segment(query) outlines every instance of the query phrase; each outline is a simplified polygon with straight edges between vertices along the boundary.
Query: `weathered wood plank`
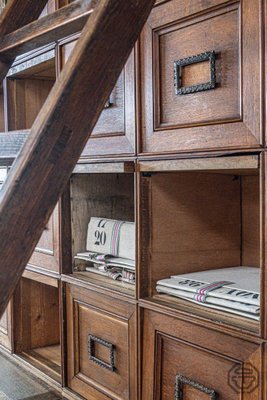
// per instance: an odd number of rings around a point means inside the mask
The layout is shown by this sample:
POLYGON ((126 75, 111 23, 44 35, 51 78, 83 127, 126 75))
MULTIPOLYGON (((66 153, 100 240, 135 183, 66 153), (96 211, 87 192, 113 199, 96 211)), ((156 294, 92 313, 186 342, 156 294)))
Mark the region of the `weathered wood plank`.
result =
POLYGON ((60 195, 63 191, 71 174, 88 139, 88 133, 92 131, 101 112, 141 31, 155 0, 101 0, 86 25, 78 42, 33 126, 29 137, 14 164, 0 194, 0 252, 1 256, 0 267, 0 315, 2 314, 16 286, 60 195))
POLYGON ((0 17, 0 36, 10 33, 33 21, 38 18, 45 6, 48 0, 9 0, 3 12, 0 17))
MULTIPOLYGON (((0 15, 0 36, 2 40, 5 34, 6 35, 37 19, 40 14, 45 6, 48 0, 10 0, 5 8, 4 12, 0 15)), ((4 61, 0 56, 0 83, 2 82, 13 62, 14 58, 10 57, 8 60, 6 57, 4 61)))
POLYGON ((10 57, 14 58, 19 55, 45 45, 76 32, 82 30, 90 14, 92 13, 97 0, 78 0, 64 7, 57 11, 31 23, 5 36, 0 43, 0 55, 1 59, 10 58, 10 57))

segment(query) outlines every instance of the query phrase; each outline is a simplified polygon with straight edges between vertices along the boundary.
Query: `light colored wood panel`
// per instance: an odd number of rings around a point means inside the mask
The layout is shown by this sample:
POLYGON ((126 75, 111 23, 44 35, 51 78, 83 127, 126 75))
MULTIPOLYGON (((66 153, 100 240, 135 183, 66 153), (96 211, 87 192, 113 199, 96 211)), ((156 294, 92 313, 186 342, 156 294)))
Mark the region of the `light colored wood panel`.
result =
POLYGON ((57 205, 42 235, 28 264, 33 266, 50 270, 56 272, 60 272, 60 261, 59 257, 60 251, 60 241, 59 206, 57 205))
POLYGON ((240 221, 241 216, 240 205, 240 180, 227 175, 193 173, 180 173, 178 174, 159 174, 152 177, 150 221, 151 227, 150 239, 151 275, 153 289, 157 280, 168 277, 172 275, 223 267, 240 265, 241 240, 240 221))
POLYGON ((25 270, 23 274, 23 277, 37 282, 40 283, 57 288, 59 287, 59 282, 57 279, 44 275, 40 274, 27 270, 25 270))
POLYGON ((24 129, 29 129, 32 125, 53 86, 53 81, 41 79, 8 79, 7 83, 8 109, 8 124, 9 130, 24 129))
POLYGON ((117 173, 134 172, 134 163, 132 162, 118 162, 116 163, 106 163, 84 164, 77 164, 73 172, 75 174, 96 173, 117 173))
POLYGON ((10 351, 14 350, 13 349, 13 300, 11 299, 0 321, 0 345, 4 347, 6 349, 10 351))
POLYGON ((15 351, 18 353, 26 352, 35 348, 59 344, 60 339, 59 310, 59 295, 58 288, 29 279, 22 278, 19 286, 16 291, 14 301, 14 320, 16 320, 15 329, 15 351))
POLYGON ((258 156, 244 156, 240 157, 236 156, 232 156, 234 157, 200 158, 185 159, 175 160, 169 160, 147 161, 140 161, 138 164, 138 169, 140 172, 173 171, 191 171, 195 170, 204 171, 208 170, 212 171, 219 170, 223 171, 228 170, 237 170, 236 173, 239 174, 239 170, 244 170, 247 174, 249 170, 258 171, 259 163, 258 156))
POLYGON ((251 266, 256 266, 260 267, 261 256, 260 243, 261 234, 260 221, 260 182, 258 177, 253 177, 243 176, 242 179, 242 249, 242 265, 251 266))

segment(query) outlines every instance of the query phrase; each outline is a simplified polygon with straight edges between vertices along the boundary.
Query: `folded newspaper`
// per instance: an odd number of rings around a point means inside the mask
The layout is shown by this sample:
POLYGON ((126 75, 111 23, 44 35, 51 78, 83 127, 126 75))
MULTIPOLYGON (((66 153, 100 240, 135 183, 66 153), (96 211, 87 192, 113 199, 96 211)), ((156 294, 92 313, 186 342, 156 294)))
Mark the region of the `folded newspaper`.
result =
POLYGON ((163 279, 157 282, 156 290, 160 293, 164 293, 188 300, 202 305, 208 307, 244 316, 252 319, 259 320, 260 314, 260 268, 242 266, 237 267, 225 268, 173 276, 167 279, 163 279))
POLYGON ((135 224, 131 222, 112 220, 92 217, 88 225, 86 252, 79 253, 74 257, 77 262, 81 260, 86 262, 84 267, 79 266, 79 268, 84 268, 84 270, 109 277, 113 279, 134 284, 135 282, 135 224))

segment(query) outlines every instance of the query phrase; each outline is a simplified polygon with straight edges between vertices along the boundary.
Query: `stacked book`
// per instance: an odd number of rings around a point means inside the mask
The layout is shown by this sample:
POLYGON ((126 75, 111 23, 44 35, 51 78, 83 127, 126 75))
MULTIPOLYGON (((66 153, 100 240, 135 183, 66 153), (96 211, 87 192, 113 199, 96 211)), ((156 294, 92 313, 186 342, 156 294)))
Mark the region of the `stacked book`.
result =
POLYGON ((135 224, 131 222, 92 217, 88 225, 86 248, 86 252, 77 253, 75 260, 82 260, 85 264, 85 270, 97 274, 103 275, 112 279, 134 284, 135 282, 135 224))
POLYGON ((252 319, 259 320, 260 316, 260 268, 240 266, 236 267, 218 269, 180 275, 174 275, 167 279, 163 279, 157 282, 156 289, 158 293, 162 293, 178 297, 202 305, 200 306, 208 307, 243 316, 252 319))

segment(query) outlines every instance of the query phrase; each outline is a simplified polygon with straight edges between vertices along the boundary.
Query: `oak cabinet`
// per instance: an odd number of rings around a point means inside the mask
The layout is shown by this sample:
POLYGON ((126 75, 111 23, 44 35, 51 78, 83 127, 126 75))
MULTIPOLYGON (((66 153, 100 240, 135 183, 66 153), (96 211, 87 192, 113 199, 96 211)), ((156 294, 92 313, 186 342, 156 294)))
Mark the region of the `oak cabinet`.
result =
POLYGON ((60 230, 59 217, 59 205, 57 205, 40 239, 30 260, 28 265, 35 267, 50 270, 59 273, 60 271, 60 235, 59 228, 60 230))
MULTIPOLYGON (((249 266, 255 268, 255 283, 260 293, 260 274, 264 267, 261 256, 262 243, 261 236, 261 208, 263 163, 256 154, 236 157, 201 158, 160 161, 139 161, 140 172, 139 187, 140 197, 139 210, 141 235, 139 269, 139 296, 149 301, 170 307, 178 311, 183 311, 223 323, 258 333, 260 329, 260 315, 254 316, 220 308, 210 309, 197 302, 191 303, 180 296, 175 297, 175 292, 170 295, 157 289, 161 281, 171 277, 180 277, 185 274, 207 271, 236 266, 249 266)), ((231 281, 227 276, 227 268, 223 273, 226 280, 231 281)))
POLYGON ((66 291, 67 313, 67 329, 68 335, 67 339, 68 361, 68 386, 88 400, 93 398, 98 400, 111 399, 136 399, 136 381, 136 323, 135 306, 105 295, 71 285, 67 285, 66 291))
POLYGON ((19 357, 46 374, 56 381, 61 382, 61 357, 60 334, 60 318, 61 314, 60 309, 60 296, 59 283, 57 279, 38 274, 33 272, 25 271, 23 276, 19 283, 14 294, 14 305, 13 309, 14 317, 14 351, 19 357))
POLYGON ((142 346, 143 350, 142 369, 142 400, 158 399, 167 400, 171 399, 180 400, 207 400, 211 399, 230 400, 244 399, 257 400, 261 398, 260 375, 260 367, 262 360, 262 345, 228 336, 222 332, 216 332, 202 326, 192 325, 188 323, 150 311, 144 310, 142 346))
POLYGON ((9 303, 5 312, 0 320, 0 345, 4 347, 6 349, 10 351, 12 351, 13 345, 12 324, 12 306, 13 304, 12 299, 9 303))
POLYGON ((90 250, 87 248, 88 226, 91 218, 97 217, 109 220, 127 221, 133 224, 135 223, 135 186, 134 163, 118 163, 78 164, 75 169, 70 179, 69 192, 69 207, 71 223, 70 229, 71 243, 71 261, 64 263, 63 273, 69 274, 76 279, 99 286, 107 288, 116 292, 120 292, 127 296, 135 297, 135 281, 131 283, 118 279, 113 279, 107 274, 99 274, 95 268, 90 268, 91 263, 76 256, 80 253, 83 253, 90 250))
MULTIPOLYGON (((133 50, 107 102, 103 111, 81 156, 83 158, 98 156, 104 156, 130 154, 135 155, 136 119, 135 92, 135 51, 133 50)), ((62 69, 75 46, 76 41, 74 40, 64 43, 60 47, 60 69, 62 69)))
MULTIPOLYGON (((257 0, 157 0, 136 47, 132 52, 109 98, 64 192, 39 241, 11 302, 0 322, 0 346, 16 353, 16 359, 22 359, 62 386, 63 397, 103 400, 253 400, 264 399, 267 327, 264 288, 266 242, 266 153, 264 149, 263 120, 263 1, 257 0), (253 317, 224 308, 210 308, 168 292, 157 290, 158 282, 171 276, 238 266, 251 266, 259 273, 261 304, 253 317), (136 281, 130 283, 112 279, 91 269, 87 261, 77 254, 87 251, 88 223, 92 217, 135 222, 136 256, 136 281)), ((79 37, 77 33, 44 48, 35 50, 16 59, 0 92, 0 126, 2 130, 29 130, 72 52, 79 37)), ((50 0, 42 16, 68 4, 73 0, 50 0)))
POLYGON ((215 0, 208 2, 171 0, 160 4, 153 9, 141 36, 141 62, 142 132, 139 153, 159 153, 234 148, 258 147, 263 144, 262 129, 261 44, 261 2, 247 0, 231 3, 221 0, 215 0))

